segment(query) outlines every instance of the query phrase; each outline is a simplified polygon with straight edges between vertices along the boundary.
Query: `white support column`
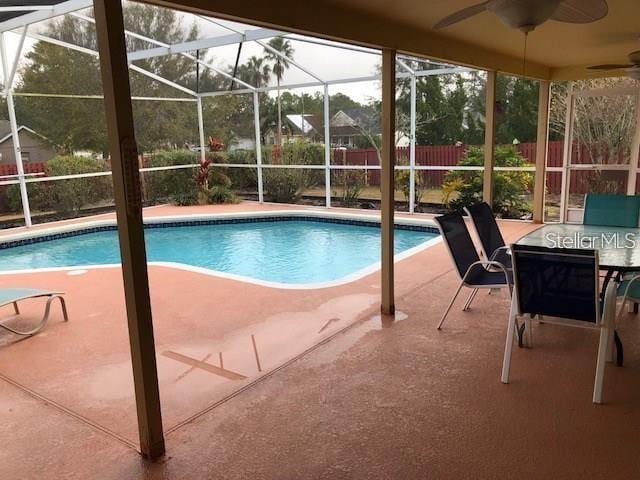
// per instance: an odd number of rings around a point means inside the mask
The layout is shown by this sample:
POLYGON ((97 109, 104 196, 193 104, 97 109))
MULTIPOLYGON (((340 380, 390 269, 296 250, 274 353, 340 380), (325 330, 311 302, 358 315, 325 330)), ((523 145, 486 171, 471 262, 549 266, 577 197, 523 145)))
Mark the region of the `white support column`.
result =
POLYGON ((635 195, 636 191, 637 177, 640 166, 639 167, 640 155, 640 88, 636 97, 635 114, 636 112, 635 126, 635 130, 632 142, 630 162, 630 169, 628 178, 627 193, 629 195, 635 195))
POLYGON ((567 91, 566 104, 565 127, 565 133, 563 153, 563 163, 561 185, 560 219, 560 223, 565 223, 568 219, 567 213, 569 196, 570 180, 570 171, 571 157, 573 145, 573 130, 574 108, 573 83, 571 83, 567 91))
POLYGON ((253 92, 254 110, 254 119, 255 141, 257 172, 257 179, 258 197, 259 203, 263 203, 264 201, 263 187, 262 164, 261 137, 260 126, 259 97, 259 93, 256 91, 253 92))
POLYGON ((414 213, 415 209, 416 175, 415 166, 416 140, 416 104, 417 100, 416 95, 416 75, 411 75, 410 116, 410 188, 409 209, 409 213, 414 213))
MULTIPOLYGON (((9 69, 6 49, 5 38, 6 32, 0 35, 0 54, 2 63, 3 75, 5 82, 5 91, 12 138, 13 149, 17 171, 25 224, 26 228, 32 226, 27 186, 25 179, 17 121, 15 113, 15 107, 13 93, 13 79, 9 69)), ((18 51, 18 57, 22 52, 18 51)))
POLYGON ((485 134, 484 157, 483 188, 483 200, 491 206, 493 205, 493 179, 494 167, 495 133, 496 87, 497 75, 497 71, 487 71, 486 92, 485 117, 485 134))
POLYGON ((324 84, 324 138, 325 160, 325 204, 326 208, 331 208, 331 172, 330 168, 331 156, 330 129, 329 100, 329 93, 328 84, 324 84))
POLYGON ((542 223, 544 219, 545 187, 546 183, 546 170, 548 147, 549 117, 550 103, 550 81, 539 81, 539 92, 538 115, 536 154, 536 167, 534 183, 533 210, 533 219, 534 223, 542 223))
POLYGON ((395 68, 396 64, 396 51, 392 49, 384 49, 382 67, 382 116, 381 120, 382 130, 381 189, 381 311, 382 315, 394 315, 395 311, 394 286, 394 187, 395 145, 395 106, 396 84, 395 68))
POLYGON ((206 159, 206 149, 204 127, 203 108, 202 101, 202 97, 198 94, 197 101, 198 127, 199 131, 200 154, 200 158, 203 163, 206 159))

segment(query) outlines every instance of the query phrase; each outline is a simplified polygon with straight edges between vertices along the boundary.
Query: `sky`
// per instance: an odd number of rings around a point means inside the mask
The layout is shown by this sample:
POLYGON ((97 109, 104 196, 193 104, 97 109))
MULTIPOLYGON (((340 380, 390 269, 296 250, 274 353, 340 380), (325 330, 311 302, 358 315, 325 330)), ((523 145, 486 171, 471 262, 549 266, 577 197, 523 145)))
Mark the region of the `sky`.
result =
MULTIPOLYGON (((347 45, 322 40, 323 45, 308 42, 303 40, 318 41, 311 38, 298 35, 287 35, 294 50, 294 61, 323 80, 335 80, 376 75, 382 58, 375 51, 364 49, 355 50, 340 47, 347 45)), ((180 13, 184 28, 189 28, 195 23, 199 29, 201 38, 230 34, 234 30, 243 32, 257 27, 214 19, 208 20, 203 17, 180 13)), ((373 99, 378 100, 381 94, 379 81, 367 81, 369 82, 348 83, 329 86, 330 94, 343 93, 362 103, 368 103, 373 99)), ((238 51, 238 44, 208 49, 206 59, 217 67, 226 71, 232 70, 238 51)), ((292 64, 284 75, 282 85, 312 82, 317 80, 292 64)), ((263 56, 264 48, 255 42, 245 42, 241 48, 240 65, 253 55, 263 56)), ((13 61, 19 42, 19 35, 11 32, 7 37, 6 45, 9 61, 13 61)), ((307 93, 322 92, 321 87, 294 89, 296 93, 307 93)), ((28 38, 25 43, 24 52, 28 52, 36 42, 28 38)), ((34 31, 41 31, 44 25, 40 24, 32 27, 34 31)), ((90 10, 86 10, 81 12, 90 16, 90 10)), ((270 84, 275 85, 275 78, 272 78, 270 84)))

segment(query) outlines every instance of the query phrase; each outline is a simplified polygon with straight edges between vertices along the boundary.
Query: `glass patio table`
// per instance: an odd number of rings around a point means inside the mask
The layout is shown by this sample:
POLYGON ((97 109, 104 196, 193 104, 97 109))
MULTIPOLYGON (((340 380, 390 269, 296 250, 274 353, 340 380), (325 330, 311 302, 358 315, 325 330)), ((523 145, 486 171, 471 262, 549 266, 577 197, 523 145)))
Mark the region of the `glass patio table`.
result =
MULTIPOLYGON (((640 228, 631 228, 604 226, 562 224, 549 224, 527 234, 515 243, 522 245, 557 248, 593 249, 598 251, 600 269, 606 272, 601 292, 603 296, 609 282, 613 279, 620 281, 623 274, 627 272, 640 271, 640 228)), ((615 336, 617 355, 617 365, 623 365, 623 347, 617 332, 615 336)), ((633 309, 637 314, 637 304, 633 309)))
POLYGON ((529 233, 515 243, 521 245, 536 246, 556 248, 594 249, 598 251, 600 269, 607 272, 610 280, 613 275, 633 271, 640 271, 640 228, 630 228, 603 226, 563 224, 549 224, 529 233))

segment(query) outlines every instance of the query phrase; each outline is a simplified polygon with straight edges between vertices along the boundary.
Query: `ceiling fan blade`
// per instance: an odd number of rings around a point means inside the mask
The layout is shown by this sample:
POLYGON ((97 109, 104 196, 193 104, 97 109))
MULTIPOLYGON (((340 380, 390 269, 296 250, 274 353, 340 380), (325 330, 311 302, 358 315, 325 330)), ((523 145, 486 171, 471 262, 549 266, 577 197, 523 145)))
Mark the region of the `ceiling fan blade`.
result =
POLYGON ((434 25, 433 29, 440 29, 449 26, 476 15, 485 11, 487 6, 490 2, 490 0, 465 8, 454 13, 444 18, 434 25))
POLYGON ((611 70, 629 68, 635 66, 632 64, 601 64, 603 65, 598 65, 586 67, 590 70, 611 70))
POLYGON ((557 21, 569 23, 589 23, 594 22, 603 18, 608 14, 608 5, 606 0, 563 0, 554 13, 551 18, 557 21))

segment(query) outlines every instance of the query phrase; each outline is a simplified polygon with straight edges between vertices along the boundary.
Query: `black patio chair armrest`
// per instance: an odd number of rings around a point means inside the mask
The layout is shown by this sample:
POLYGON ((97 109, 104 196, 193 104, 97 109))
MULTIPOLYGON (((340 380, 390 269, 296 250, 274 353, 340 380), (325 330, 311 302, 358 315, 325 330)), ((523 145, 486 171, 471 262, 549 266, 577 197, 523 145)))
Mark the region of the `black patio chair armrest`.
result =
POLYGON ((500 247, 496 248, 489 259, 491 261, 493 261, 499 252, 503 250, 510 254, 511 248, 508 246, 507 245, 500 247))
POLYGON ((505 275, 506 285, 511 285, 511 281, 508 272, 508 270, 505 265, 499 262, 491 260, 487 261, 481 261, 477 261, 471 264, 465 273, 462 280, 465 281, 467 276, 471 271, 474 267, 480 265, 484 267, 488 270, 488 267, 498 268, 505 275))

